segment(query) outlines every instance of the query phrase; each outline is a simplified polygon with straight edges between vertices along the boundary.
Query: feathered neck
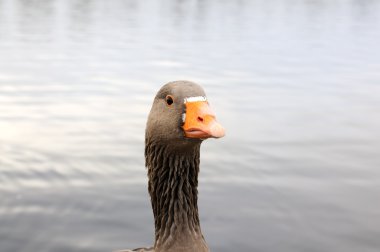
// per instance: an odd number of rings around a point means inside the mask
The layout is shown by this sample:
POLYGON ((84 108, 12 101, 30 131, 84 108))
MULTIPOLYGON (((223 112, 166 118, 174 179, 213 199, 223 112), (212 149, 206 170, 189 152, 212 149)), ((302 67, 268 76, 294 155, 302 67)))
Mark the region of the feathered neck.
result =
POLYGON ((196 251, 198 252, 209 251, 200 229, 197 201, 197 192, 200 155, 200 142, 185 148, 175 148, 163 145, 158 142, 154 142, 147 139, 145 149, 146 166, 148 170, 149 183, 148 187, 151 198, 151 202, 155 221, 155 252, 166 251, 196 251))

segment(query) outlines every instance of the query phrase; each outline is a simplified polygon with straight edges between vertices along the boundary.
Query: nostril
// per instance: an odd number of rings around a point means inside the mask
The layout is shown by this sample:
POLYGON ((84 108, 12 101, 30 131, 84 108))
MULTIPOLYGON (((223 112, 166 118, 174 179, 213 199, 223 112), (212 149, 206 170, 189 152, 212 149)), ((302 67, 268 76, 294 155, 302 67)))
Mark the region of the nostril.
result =
POLYGON ((204 120, 202 117, 198 116, 197 120, 198 118, 198 121, 203 122, 204 120))

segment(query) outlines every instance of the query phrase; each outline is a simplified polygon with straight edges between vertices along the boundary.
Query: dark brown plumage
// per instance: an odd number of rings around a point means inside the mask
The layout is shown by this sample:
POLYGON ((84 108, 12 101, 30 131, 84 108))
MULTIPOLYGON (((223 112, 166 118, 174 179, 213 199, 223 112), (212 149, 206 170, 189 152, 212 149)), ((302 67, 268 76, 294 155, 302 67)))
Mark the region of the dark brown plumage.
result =
POLYGON ((155 242, 153 248, 142 248, 128 251, 180 252, 205 252, 209 250, 201 231, 197 203, 198 192, 197 188, 200 158, 200 147, 202 140, 211 137, 217 138, 224 136, 224 129, 217 123, 208 103, 203 90, 199 85, 188 81, 175 81, 165 85, 160 89, 155 98, 149 115, 146 128, 145 149, 146 166, 148 170, 148 186, 155 222, 155 242))

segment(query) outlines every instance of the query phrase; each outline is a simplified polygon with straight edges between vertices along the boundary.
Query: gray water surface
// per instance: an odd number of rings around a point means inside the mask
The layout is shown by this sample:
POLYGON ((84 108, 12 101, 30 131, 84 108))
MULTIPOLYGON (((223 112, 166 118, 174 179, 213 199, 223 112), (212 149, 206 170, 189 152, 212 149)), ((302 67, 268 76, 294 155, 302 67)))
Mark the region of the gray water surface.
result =
POLYGON ((154 95, 163 84, 172 80, 186 79, 201 83, 219 120, 227 130, 227 136, 219 140, 208 140, 202 144, 199 205, 203 232, 212 252, 245 251, 280 252, 380 252, 380 1, 358 0, 220 1, 214 0, 196 1, 130 1, 0 0, 0 252, 71 252, 82 251, 101 252, 152 245, 154 232, 144 164, 144 127, 154 95))

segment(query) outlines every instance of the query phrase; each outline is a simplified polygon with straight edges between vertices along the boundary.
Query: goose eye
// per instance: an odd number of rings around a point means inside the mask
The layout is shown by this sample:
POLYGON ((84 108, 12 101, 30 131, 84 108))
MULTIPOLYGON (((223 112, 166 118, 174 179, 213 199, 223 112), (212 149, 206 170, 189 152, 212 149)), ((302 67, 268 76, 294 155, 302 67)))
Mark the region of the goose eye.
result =
POLYGON ((172 96, 171 95, 167 95, 166 98, 166 102, 168 106, 169 104, 169 106, 173 104, 174 101, 172 96))

